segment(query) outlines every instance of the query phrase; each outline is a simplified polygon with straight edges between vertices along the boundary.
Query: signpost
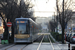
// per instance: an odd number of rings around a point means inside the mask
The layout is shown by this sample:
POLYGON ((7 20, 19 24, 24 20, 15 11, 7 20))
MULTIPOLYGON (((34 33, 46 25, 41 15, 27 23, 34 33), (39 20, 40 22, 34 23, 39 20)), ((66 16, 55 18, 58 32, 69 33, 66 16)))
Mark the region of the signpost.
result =
MULTIPOLYGON (((7 22, 7 27, 9 27, 11 28, 12 24, 11 22, 7 22)), ((8 44, 8 40, 5 40, 5 43, 8 44)), ((8 38, 9 40, 9 36, 10 36, 8 32, 8 38)), ((12 29, 8 30, 9 31, 12 29)), ((10 28, 8 28, 8 29, 9 29, 10 28)))
POLYGON ((10 23, 9 21, 7 24, 8 27, 11 27, 12 25, 11 21, 10 23))

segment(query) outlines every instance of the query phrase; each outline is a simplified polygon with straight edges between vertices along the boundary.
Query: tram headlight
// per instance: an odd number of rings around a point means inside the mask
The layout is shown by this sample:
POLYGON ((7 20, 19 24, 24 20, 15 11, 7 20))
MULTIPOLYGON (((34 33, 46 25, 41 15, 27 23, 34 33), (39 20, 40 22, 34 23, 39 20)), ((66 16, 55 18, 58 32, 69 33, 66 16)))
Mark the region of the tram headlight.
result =
POLYGON ((29 38, 29 35, 28 36, 29 38))
POLYGON ((17 35, 13 36, 16 37, 16 36, 17 35))

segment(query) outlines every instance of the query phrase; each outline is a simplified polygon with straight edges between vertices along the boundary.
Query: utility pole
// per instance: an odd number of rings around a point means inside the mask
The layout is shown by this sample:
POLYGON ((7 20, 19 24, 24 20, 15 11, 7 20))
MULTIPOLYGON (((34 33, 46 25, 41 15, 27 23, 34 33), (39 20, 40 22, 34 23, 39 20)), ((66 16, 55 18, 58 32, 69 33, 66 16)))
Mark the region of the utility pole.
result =
POLYGON ((62 44, 64 44, 64 31, 65 27, 64 22, 64 0, 63 1, 62 5, 63 3, 62 8, 63 11, 62 16, 62 44))
MULTIPOLYGON (((56 4, 57 10, 57 26, 58 26, 59 20, 59 15, 58 4, 58 0, 56 0, 56 4)), ((58 31, 58 27, 57 28, 57 33, 58 31)))
POLYGON ((21 8, 22 10, 21 6, 22 8, 22 3, 21 2, 23 1, 20 0, 20 18, 22 14, 21 15, 22 11, 21 8))
POLYGON ((55 15, 55 11, 54 14, 54 23, 56 20, 55 15))
MULTIPOLYGON (((56 19, 55 12, 54 13, 54 23, 56 23, 56 19)), ((55 32, 57 32, 57 28, 54 29, 55 32)), ((56 25, 58 25, 57 23, 55 26, 56 28, 56 25)))

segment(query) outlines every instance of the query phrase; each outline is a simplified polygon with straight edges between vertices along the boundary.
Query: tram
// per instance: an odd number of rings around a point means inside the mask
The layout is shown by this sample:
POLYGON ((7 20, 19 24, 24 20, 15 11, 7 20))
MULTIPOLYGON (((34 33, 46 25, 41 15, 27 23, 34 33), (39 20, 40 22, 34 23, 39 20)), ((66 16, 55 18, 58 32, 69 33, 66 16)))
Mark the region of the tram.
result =
POLYGON ((37 33, 38 33, 38 25, 30 18, 16 18, 15 22, 16 21, 15 29, 14 32, 15 30, 14 37, 14 43, 22 42, 20 43, 25 42, 26 42, 30 43, 37 39, 39 37, 37 33))

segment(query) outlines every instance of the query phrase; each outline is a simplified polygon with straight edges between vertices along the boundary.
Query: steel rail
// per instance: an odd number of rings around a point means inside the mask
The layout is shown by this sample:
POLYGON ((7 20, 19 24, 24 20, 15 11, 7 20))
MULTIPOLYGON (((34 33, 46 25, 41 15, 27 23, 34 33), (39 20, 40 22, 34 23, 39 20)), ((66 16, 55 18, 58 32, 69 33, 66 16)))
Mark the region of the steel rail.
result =
POLYGON ((48 34, 48 38, 53 49, 54 50, 53 44, 52 43, 49 37, 49 36, 48 34))
POLYGON ((6 50, 16 45, 14 43, 13 45, 7 48, 4 49, 6 50))
MULTIPOLYGON (((15 44, 9 47, 4 49, 4 50, 8 50, 8 49, 13 47, 16 46, 15 44)), ((29 44, 26 45, 19 50, 22 50, 29 44)))
POLYGON ((25 45, 25 46, 20 49, 22 50, 29 44, 25 45))
POLYGON ((39 50, 40 47, 44 38, 44 35, 37 49, 38 50, 39 50))

